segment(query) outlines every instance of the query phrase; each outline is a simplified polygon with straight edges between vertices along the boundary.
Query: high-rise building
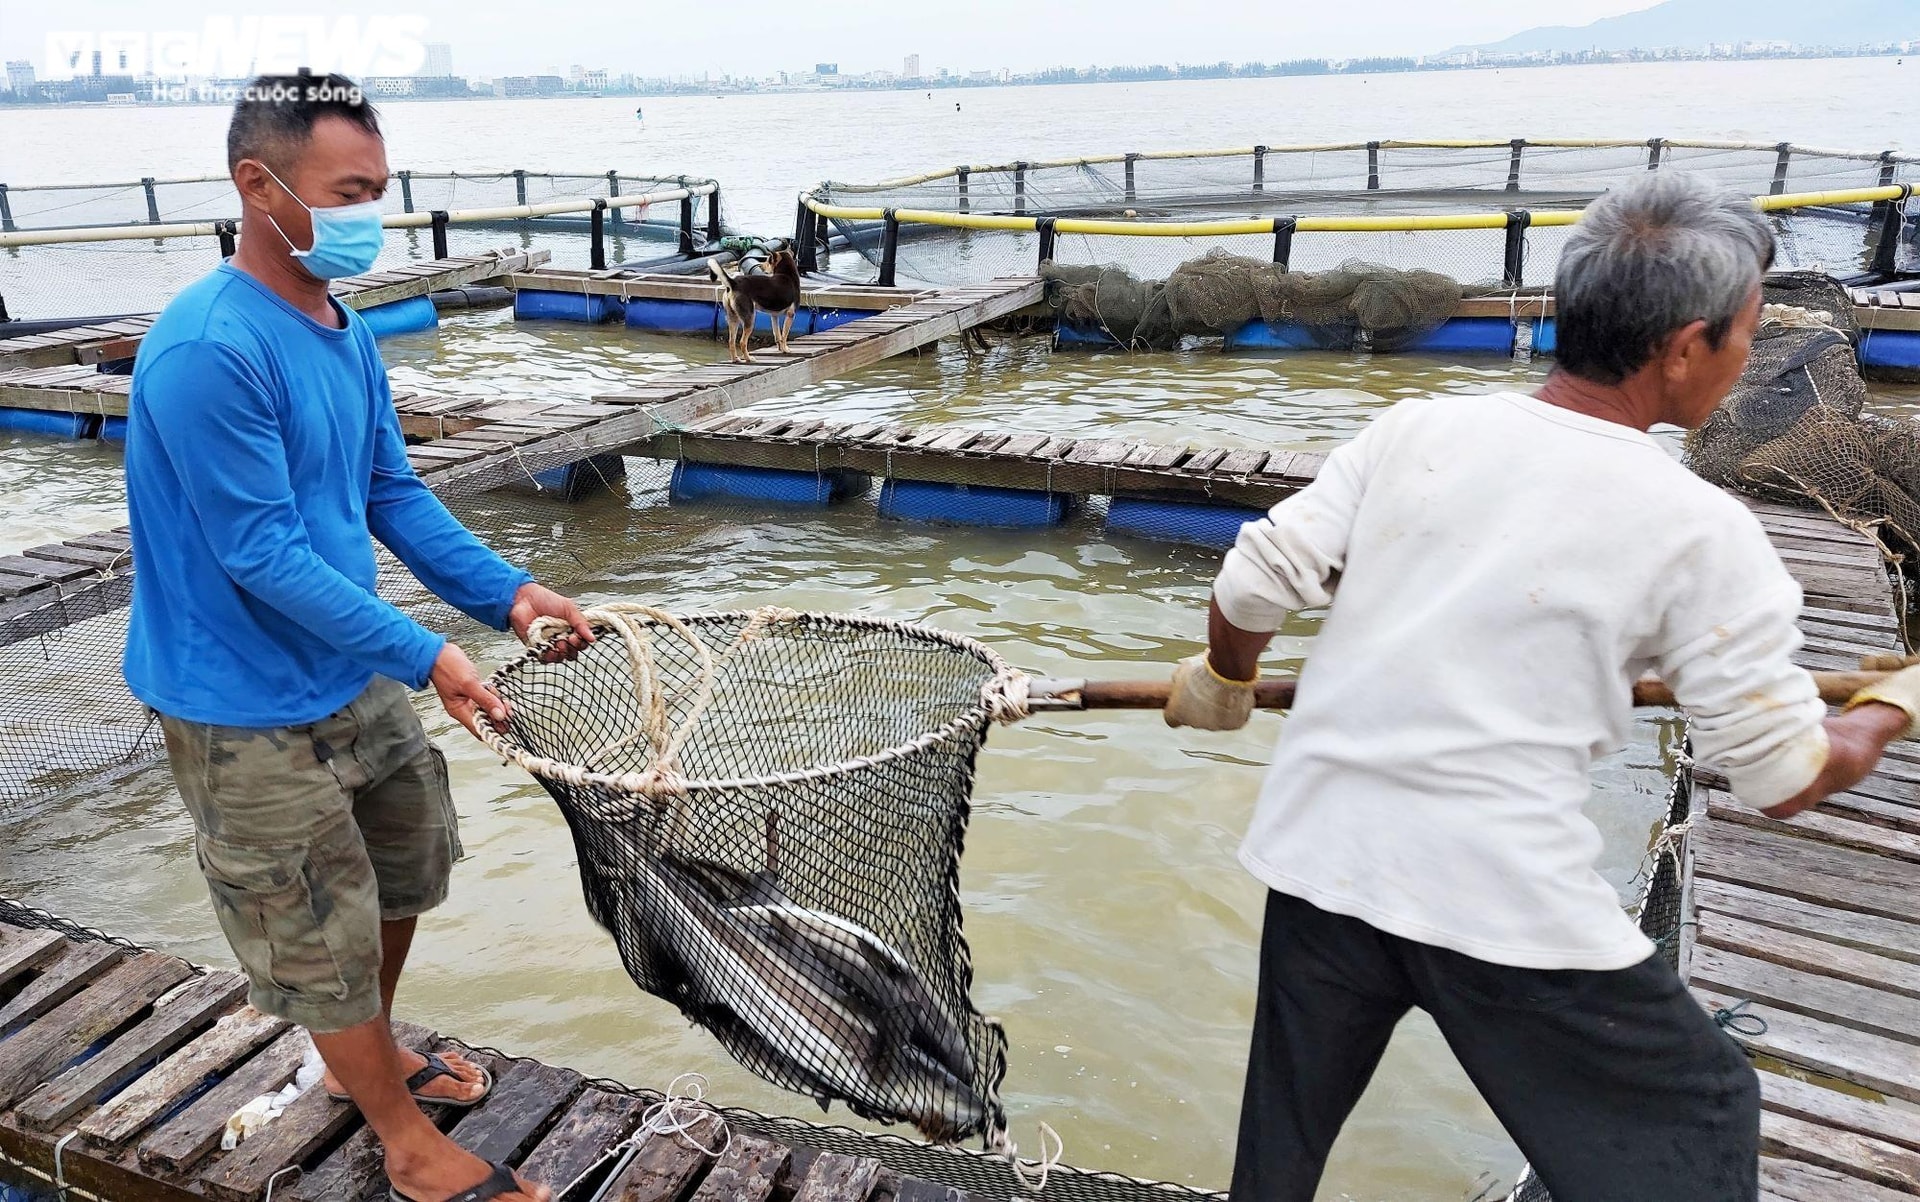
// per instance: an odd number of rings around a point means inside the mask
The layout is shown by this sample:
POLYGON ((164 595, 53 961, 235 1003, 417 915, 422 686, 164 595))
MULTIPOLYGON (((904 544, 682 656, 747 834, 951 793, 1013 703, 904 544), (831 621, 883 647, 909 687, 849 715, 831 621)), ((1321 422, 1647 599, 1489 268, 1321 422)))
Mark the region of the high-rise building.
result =
POLYGON ((918 53, 905 56, 903 77, 910 80, 921 78, 921 57, 918 53))
POLYGON ((23 95, 33 91, 36 85, 35 71, 30 60, 17 60, 6 62, 6 74, 9 86, 15 93, 23 95))
POLYGON ((836 76, 839 72, 838 63, 817 63, 815 66, 815 74, 822 76, 836 76))
POLYGON ((443 42, 430 42, 425 44, 425 59, 420 74, 428 77, 439 78, 449 77, 454 75, 451 44, 443 42))

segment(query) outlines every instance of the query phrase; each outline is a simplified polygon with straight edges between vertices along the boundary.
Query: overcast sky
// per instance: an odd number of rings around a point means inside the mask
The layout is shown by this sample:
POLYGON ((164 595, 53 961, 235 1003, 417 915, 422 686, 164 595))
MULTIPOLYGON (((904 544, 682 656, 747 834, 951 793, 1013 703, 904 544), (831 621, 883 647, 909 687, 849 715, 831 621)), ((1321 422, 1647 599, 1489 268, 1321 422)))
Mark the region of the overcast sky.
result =
POLYGON ((844 72, 901 69, 904 55, 920 53, 923 71, 1188 62, 1275 60, 1304 57, 1431 53, 1454 45, 1494 40, 1542 23, 1575 24, 1651 6, 1652 0, 1565 0, 1548 7, 1531 0, 1370 0, 1363 5, 1285 0, 953 0, 924 4, 854 0, 733 0, 729 3, 687 3, 683 0, 593 0, 575 5, 544 0, 251 0, 95 0, 75 3, 0 0, 0 58, 29 58, 41 71, 49 33, 202 33, 208 20, 292 15, 326 20, 413 18, 426 40, 452 43, 456 75, 481 76, 565 69, 574 63, 643 75, 732 72, 758 75, 836 60, 844 72))

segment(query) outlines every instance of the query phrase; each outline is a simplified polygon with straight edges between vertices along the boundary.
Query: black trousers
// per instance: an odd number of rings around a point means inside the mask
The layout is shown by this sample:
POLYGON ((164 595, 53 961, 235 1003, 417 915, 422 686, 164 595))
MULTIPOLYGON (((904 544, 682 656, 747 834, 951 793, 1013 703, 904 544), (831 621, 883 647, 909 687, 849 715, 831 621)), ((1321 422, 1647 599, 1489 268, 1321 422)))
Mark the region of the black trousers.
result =
POLYGON ((1618 972, 1510 968, 1386 934, 1357 919, 1328 913, 1292 896, 1269 893, 1262 944, 1259 991, 1231 1191, 1234 1202, 1312 1202, 1335 1137, 1365 1088, 1399 1019, 1415 1005, 1432 1017, 1461 1064, 1557 1202, 1753 1202, 1758 1196, 1759 1093, 1757 1077, 1737 1043, 1717 1028, 1659 956, 1618 972))

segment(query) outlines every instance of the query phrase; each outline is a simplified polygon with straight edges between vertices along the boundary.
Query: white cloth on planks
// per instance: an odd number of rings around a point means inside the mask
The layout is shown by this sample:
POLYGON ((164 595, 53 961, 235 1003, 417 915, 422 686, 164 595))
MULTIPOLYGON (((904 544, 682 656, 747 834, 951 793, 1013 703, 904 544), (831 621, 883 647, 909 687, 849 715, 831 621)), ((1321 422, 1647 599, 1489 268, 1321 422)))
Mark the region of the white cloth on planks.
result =
POLYGON ((304 1049, 302 1062, 295 1074, 294 1079, 277 1092, 257 1096, 237 1110, 226 1122, 220 1144, 222 1150, 231 1151, 260 1129, 279 1117, 293 1101, 322 1080, 325 1070, 324 1061, 309 1038, 304 1049))
POLYGON ((1737 797, 1754 806, 1774 805, 1808 786, 1827 756, 1823 707, 1809 674, 1794 666, 1801 592, 1746 506, 1686 470, 1649 435, 1515 393, 1403 401, 1330 456, 1315 482, 1242 530, 1214 588, 1223 615, 1242 630, 1275 631, 1288 612, 1331 606, 1304 670, 1240 858, 1268 886, 1396 935, 1501 964, 1527 968, 1609 970, 1634 965, 1653 951, 1596 867, 1603 835, 1584 813, 1593 763, 1628 742, 1635 679, 1656 672, 1689 712, 1695 758, 1727 775, 1737 797))

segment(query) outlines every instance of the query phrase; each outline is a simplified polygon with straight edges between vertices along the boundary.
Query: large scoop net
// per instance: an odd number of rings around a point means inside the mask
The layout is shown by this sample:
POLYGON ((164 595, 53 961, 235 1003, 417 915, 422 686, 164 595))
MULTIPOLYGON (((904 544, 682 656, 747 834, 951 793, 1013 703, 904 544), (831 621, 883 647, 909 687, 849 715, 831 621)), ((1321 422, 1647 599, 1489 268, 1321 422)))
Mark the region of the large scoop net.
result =
POLYGON ((962 932, 958 880, 975 758, 993 719, 1008 716, 1022 678, 983 646, 959 636, 894 622, 768 610, 680 618, 641 606, 613 605, 587 612, 600 637, 569 661, 544 662, 541 646, 565 627, 536 627, 530 652, 495 675, 494 685, 513 713, 506 734, 484 733, 490 747, 536 776, 556 800, 574 835, 588 910, 612 934, 632 980, 711 1032, 739 1062, 771 1082, 878 1122, 909 1122, 928 1138, 949 1143, 976 1136, 1004 1149, 1006 1121, 998 1090, 1006 1069, 1006 1033, 971 1005, 971 956, 962 932))

